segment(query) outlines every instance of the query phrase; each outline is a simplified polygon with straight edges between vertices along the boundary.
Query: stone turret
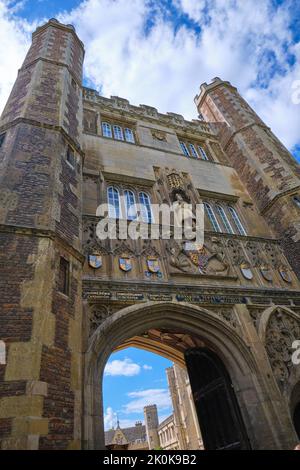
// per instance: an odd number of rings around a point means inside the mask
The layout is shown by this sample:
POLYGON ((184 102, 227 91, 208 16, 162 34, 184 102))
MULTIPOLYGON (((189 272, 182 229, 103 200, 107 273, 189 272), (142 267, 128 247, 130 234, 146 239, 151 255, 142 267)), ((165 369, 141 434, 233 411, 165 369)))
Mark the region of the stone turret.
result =
POLYGON ((81 252, 81 208, 82 164, 83 154, 81 149, 82 123, 82 65, 84 53, 83 46, 71 25, 66 26, 53 19, 33 32, 31 46, 18 75, 0 121, 0 185, 1 263, 5 271, 5 280, 0 289, 0 337, 6 344, 6 365, 0 365, 0 375, 4 385, 0 407, 0 436, 2 449, 72 448, 80 446, 80 426, 77 417, 81 411, 80 393, 81 381, 81 271, 83 258, 81 252), (76 434, 74 430, 74 419, 76 423, 76 434))
POLYGON ((282 240, 282 245, 290 263, 296 272, 300 276, 300 176, 300 169, 294 158, 267 126, 241 96, 236 88, 229 83, 217 77, 209 85, 205 83, 201 85, 199 94, 194 99, 199 112, 212 124, 228 157, 229 161, 236 170, 249 192, 257 206, 276 236, 282 240))
POLYGON ((158 417, 157 406, 155 405, 149 405, 144 407, 144 416, 146 428, 147 437, 148 441, 149 449, 152 449, 159 448, 160 444, 158 432, 158 424, 159 426, 158 417))

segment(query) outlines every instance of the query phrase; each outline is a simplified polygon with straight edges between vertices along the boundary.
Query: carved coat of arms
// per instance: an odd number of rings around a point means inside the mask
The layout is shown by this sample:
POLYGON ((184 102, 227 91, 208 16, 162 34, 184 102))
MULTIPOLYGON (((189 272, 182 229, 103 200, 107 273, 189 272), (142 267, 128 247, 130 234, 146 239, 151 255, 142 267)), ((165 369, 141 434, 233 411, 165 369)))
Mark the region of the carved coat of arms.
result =
POLYGON ((160 270, 159 260, 156 258, 147 258, 147 267, 149 271, 149 272, 154 273, 158 273, 160 270))
POLYGON ((119 260, 119 266, 122 271, 127 272, 131 270, 132 269, 132 265, 131 260, 129 257, 120 257, 119 260))
POLYGON ((88 260, 89 266, 95 269, 97 269, 101 267, 102 265, 102 256, 98 254, 92 254, 88 255, 88 260))

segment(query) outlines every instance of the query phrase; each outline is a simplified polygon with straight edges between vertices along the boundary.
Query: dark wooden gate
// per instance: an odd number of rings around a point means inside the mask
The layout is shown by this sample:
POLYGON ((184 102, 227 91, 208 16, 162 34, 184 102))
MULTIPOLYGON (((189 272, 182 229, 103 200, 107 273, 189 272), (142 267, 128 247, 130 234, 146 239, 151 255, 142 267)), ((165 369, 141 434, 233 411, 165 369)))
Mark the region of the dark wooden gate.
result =
POLYGON ((223 363, 215 353, 205 348, 194 348, 186 350, 185 358, 194 400, 205 450, 236 450, 249 449, 250 447, 245 428, 239 407, 231 381, 230 377, 223 363))

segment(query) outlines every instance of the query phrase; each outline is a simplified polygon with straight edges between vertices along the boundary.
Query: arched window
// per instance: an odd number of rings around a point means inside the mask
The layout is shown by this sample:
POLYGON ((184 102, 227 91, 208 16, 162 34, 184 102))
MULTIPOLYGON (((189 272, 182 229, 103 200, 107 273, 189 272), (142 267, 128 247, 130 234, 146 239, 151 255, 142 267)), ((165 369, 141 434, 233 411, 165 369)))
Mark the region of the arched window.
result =
POLYGON ((216 208, 217 212, 221 219, 227 233, 234 234, 233 228, 232 227, 222 206, 218 205, 216 205, 216 208))
POLYGON ((199 158, 198 155, 198 154, 194 145, 190 143, 189 145, 191 153, 194 158, 199 158))
POLYGON ((132 190, 125 190, 124 193, 125 198, 125 202, 126 218, 129 220, 135 220, 137 217, 136 205, 135 200, 135 196, 132 190))
POLYGON ((151 207, 151 202, 150 198, 148 194, 144 192, 140 192, 139 195, 139 200, 141 212, 141 217, 143 222, 149 223, 153 223, 153 219, 151 207))
POLYGON ((216 217, 213 210, 209 204, 205 202, 204 205, 205 211, 210 221, 214 231, 219 232, 221 232, 221 229, 216 217))
POLYGON ((114 218, 119 218, 121 217, 120 198, 118 189, 114 187, 110 186, 107 190, 107 198, 109 206, 109 217, 114 218))
POLYGON ((184 142, 180 142, 180 145, 184 155, 189 156, 190 156, 189 151, 185 143, 184 142))
POLYGON ((127 128, 124 129, 125 139, 126 141, 131 143, 135 143, 135 141, 134 134, 132 130, 133 129, 127 128))
POLYGON ((114 134, 114 138, 117 140, 122 140, 122 141, 124 140, 123 131, 121 127, 117 125, 114 125, 113 128, 114 134))
POLYGON ((242 235, 246 236, 247 234, 245 229, 242 224, 238 215, 236 211, 232 206, 228 206, 228 209, 230 213, 235 226, 239 234, 242 235))
POLYGON ((102 122, 102 134, 105 138, 106 137, 112 138, 112 131, 111 126, 110 124, 106 122, 102 122))
POLYGON ((208 161, 209 159, 203 147, 199 145, 198 148, 199 151, 202 159, 208 161))

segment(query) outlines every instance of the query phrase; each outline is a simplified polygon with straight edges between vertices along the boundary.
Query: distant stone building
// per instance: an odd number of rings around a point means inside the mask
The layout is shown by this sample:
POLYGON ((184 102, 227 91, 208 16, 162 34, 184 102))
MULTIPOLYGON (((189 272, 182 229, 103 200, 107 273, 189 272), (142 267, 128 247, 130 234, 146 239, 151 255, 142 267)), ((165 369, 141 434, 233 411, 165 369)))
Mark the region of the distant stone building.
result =
MULTIPOLYGON (((175 364, 166 370, 167 374, 169 389, 172 402, 173 412, 173 428, 169 434, 170 436, 174 432, 176 439, 176 447, 183 450, 194 450, 203 449, 203 443, 193 399, 187 370, 175 364)), ((159 428, 161 446, 164 447, 164 437, 168 441, 168 433, 163 432, 164 428, 161 423, 159 428)), ((170 424, 168 422, 167 431, 170 424)))
POLYGON ((160 443, 160 447, 165 450, 181 450, 181 449, 178 437, 178 432, 177 432, 174 418, 174 414, 171 415, 165 419, 159 424, 158 431, 159 439, 160 443))
MULTIPOLYGON (((161 354, 187 370, 205 449, 292 449, 300 438, 300 368, 291 359, 294 342, 300 338, 300 167, 293 157, 232 84, 217 78, 200 86, 195 102, 199 119, 187 120, 175 112, 162 113, 152 106, 130 104, 128 100, 117 96, 103 97, 97 91, 82 86, 84 47, 73 27, 52 19, 33 32, 32 44, 20 70, 0 120, 0 341, 4 341, 5 364, 0 364, 0 449, 100 449, 105 447, 102 390, 104 368, 111 353, 120 348, 136 346, 161 354), (156 205, 186 204, 204 208, 204 246, 189 251, 186 239, 166 238, 164 226, 155 214, 156 205), (110 202, 109 216, 116 229, 116 236, 100 240, 97 229, 106 220, 100 209, 110 202), (122 237, 122 229, 138 224, 143 228, 144 238, 122 237), (159 237, 151 237, 152 226, 159 227, 159 237)), ((173 103, 175 110, 178 97, 175 93, 173 103)), ((172 223, 167 232, 174 235, 172 223)))
POLYGON ((148 442, 146 434, 146 427, 140 422, 136 422, 135 426, 121 429, 120 425, 118 420, 116 429, 112 429, 105 432, 105 444, 108 449, 122 450, 145 450, 149 449, 148 442))
POLYGON ((197 420, 196 412, 193 403, 187 371, 175 364, 166 370, 168 381, 169 391, 172 401, 173 413, 160 423, 159 422, 157 407, 155 404, 144 407, 144 415, 145 425, 138 421, 134 427, 120 428, 119 421, 116 428, 105 432, 105 441, 106 447, 110 448, 127 449, 157 449, 161 448, 165 450, 196 450, 203 449, 202 439, 197 420))

